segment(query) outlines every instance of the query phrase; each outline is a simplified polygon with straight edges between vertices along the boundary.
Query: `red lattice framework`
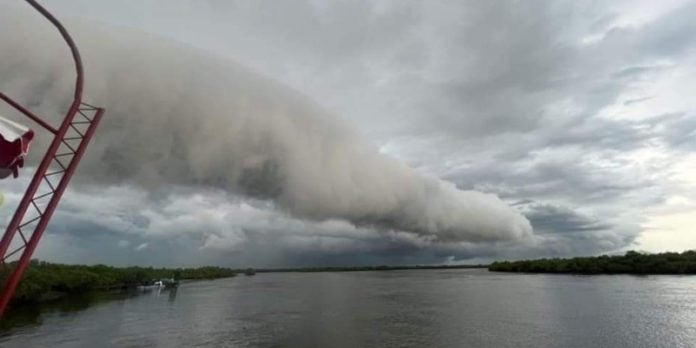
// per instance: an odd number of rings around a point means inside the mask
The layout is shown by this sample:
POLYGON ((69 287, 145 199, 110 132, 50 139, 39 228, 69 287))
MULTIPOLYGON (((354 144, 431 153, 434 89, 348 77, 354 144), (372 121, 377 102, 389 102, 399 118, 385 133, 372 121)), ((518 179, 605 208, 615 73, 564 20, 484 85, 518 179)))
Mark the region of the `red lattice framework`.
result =
POLYGON ((57 128, 42 119, 0 91, 0 99, 54 136, 0 241, 0 265, 8 276, 2 279, 2 291, 0 295, 0 316, 3 313, 23 275, 40 240, 76 168, 104 113, 104 109, 90 105, 82 101, 82 94, 84 81, 81 57, 75 44, 67 31, 54 16, 34 0, 24 0, 55 26, 69 47, 72 54, 76 71, 75 90, 72 102, 61 123, 57 128))

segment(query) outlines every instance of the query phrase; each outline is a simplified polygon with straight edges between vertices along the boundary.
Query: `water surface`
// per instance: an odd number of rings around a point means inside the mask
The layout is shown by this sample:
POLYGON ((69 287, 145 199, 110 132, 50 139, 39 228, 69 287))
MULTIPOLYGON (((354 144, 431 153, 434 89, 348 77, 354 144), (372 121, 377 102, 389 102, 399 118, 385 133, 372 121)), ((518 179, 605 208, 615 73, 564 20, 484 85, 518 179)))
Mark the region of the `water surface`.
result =
POLYGON ((140 295, 93 302, 86 306, 49 309, 41 313, 38 322, 6 331, 0 339, 1 347, 393 347, 681 347, 696 346, 696 276, 581 276, 490 273, 480 269, 327 273, 268 273, 209 281, 185 283, 175 292, 153 292, 140 295))

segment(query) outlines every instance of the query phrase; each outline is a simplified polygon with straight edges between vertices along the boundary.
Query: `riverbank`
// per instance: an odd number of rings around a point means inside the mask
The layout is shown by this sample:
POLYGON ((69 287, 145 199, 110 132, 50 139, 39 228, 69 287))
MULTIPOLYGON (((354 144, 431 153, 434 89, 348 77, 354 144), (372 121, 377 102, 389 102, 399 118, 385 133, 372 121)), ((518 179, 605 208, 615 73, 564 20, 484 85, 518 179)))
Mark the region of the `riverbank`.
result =
MULTIPOLYGON (((235 276, 245 270, 217 267, 181 268, 124 267, 115 267, 103 265, 68 265, 32 260, 13 298, 13 303, 32 303, 50 300, 70 294, 128 289, 150 282, 154 279, 171 278, 180 280, 215 279, 235 276)), ((455 269, 486 268, 490 271, 497 272, 602 274, 696 274, 696 251, 688 251, 680 253, 643 254, 633 251, 621 256, 609 256, 543 259, 533 260, 495 262, 489 265, 431 265, 393 266, 325 267, 254 269, 252 273, 309 272, 344 272, 455 269)), ((8 264, 7 268, 0 271, 0 284, 9 274, 14 264, 8 264)))
MULTIPOLYGON (((13 303, 41 302, 70 294, 127 289, 150 282, 154 279, 171 278, 179 280, 213 279, 236 276, 237 272, 231 268, 213 267, 185 268, 120 267, 115 267, 103 265, 68 265, 32 260, 13 296, 13 303)), ((0 271, 0 284, 2 284, 15 265, 10 263, 6 269, 0 271)))
MULTIPOLYGON (((70 265, 53 263, 36 260, 32 260, 13 298, 13 302, 39 302, 53 299, 70 294, 127 289, 150 282, 154 279, 173 278, 180 280, 214 279, 234 276, 240 273, 248 272, 248 270, 217 267, 179 268, 125 267, 116 267, 104 265, 70 265)), ((485 268, 489 266, 480 265, 467 265, 389 266, 333 267, 284 268, 262 269, 252 269, 256 273, 303 272, 342 272, 447 269, 485 268)), ((5 270, 0 271, 0 284, 10 273, 14 264, 9 264, 5 270)))
POLYGON ((489 271, 498 272, 552 273, 597 274, 668 274, 672 275, 685 274, 696 274, 696 250, 679 253, 672 252, 653 254, 644 254, 629 250, 625 255, 617 256, 580 257, 563 259, 559 258, 530 260, 494 262, 488 267, 489 271))
POLYGON ((336 273, 268 273, 207 281, 183 282, 178 289, 145 292, 135 291, 111 295, 95 294, 95 298, 67 298, 35 307, 37 312, 23 311, 25 321, 9 323, 15 327, 0 333, 0 348, 46 347, 57 348, 86 347, 208 347, 213 346, 268 347, 491 347, 687 347, 696 341, 696 323, 692 320, 696 301, 696 277, 680 276, 582 276, 491 273, 484 269, 454 270, 336 273))

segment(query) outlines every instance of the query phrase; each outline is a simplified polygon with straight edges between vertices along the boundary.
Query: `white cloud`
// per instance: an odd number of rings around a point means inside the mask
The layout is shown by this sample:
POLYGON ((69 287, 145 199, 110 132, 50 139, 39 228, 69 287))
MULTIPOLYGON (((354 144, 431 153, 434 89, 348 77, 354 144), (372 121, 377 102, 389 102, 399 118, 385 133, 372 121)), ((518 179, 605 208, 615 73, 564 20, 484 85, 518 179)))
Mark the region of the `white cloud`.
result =
MULTIPOLYGON (((224 173, 240 148, 254 148, 254 156, 241 156, 242 167, 262 168, 270 157, 263 130, 273 133, 282 157, 324 155, 324 162, 334 164, 345 147, 331 147, 335 139, 314 137, 312 131, 287 134, 266 128, 258 115, 227 120, 232 125, 247 124, 260 131, 229 136, 232 150, 204 140, 200 145, 215 161, 198 158, 192 170, 181 160, 166 160, 177 139, 147 134, 143 137, 110 137, 110 132, 128 122, 166 127, 156 116, 180 111, 170 103, 189 94, 172 93, 152 101, 131 98, 108 106, 117 113, 88 154, 93 159, 104 153, 107 142, 125 142, 143 150, 129 155, 146 158, 146 163, 121 172, 111 166, 101 175, 110 180, 131 174, 155 188, 162 175, 176 184, 143 192, 128 179, 123 184, 97 189, 85 186, 68 194, 51 229, 56 236, 71 232, 80 242, 93 237, 91 231, 117 245, 122 239, 134 246, 149 242, 151 255, 175 248, 183 260, 229 260, 244 263, 307 263, 365 261, 417 262, 447 259, 592 254, 632 248, 655 250, 693 248, 694 187, 693 144, 695 104, 690 94, 696 87, 696 42, 693 38, 696 9, 691 2, 620 1, 600 4, 543 2, 521 6, 503 2, 380 2, 330 3, 294 2, 282 11, 269 11, 266 4, 229 1, 192 5, 187 1, 173 1, 163 10, 157 1, 122 4, 90 2, 46 2, 63 17, 74 16, 153 32, 233 59, 298 90, 343 119, 353 122, 377 146, 369 149, 377 158, 349 152, 349 160, 336 166, 309 166, 304 162, 290 173, 280 164, 283 180, 310 178, 280 201, 241 198, 216 189, 192 192, 180 178, 195 176, 197 185, 218 187, 228 185, 222 175, 205 176, 211 172, 224 173), (403 196, 401 191, 384 190, 401 177, 391 173, 383 181, 361 180, 392 172, 391 165, 375 171, 361 170, 381 156, 396 157, 427 176, 446 179, 461 188, 495 193, 522 210, 546 230, 539 235, 513 242, 466 243, 440 232, 450 243, 439 243, 428 230, 432 227, 445 232, 447 223, 477 225, 471 214, 460 214, 449 204, 417 199, 434 186, 403 196), (419 233, 403 232, 415 222, 397 218, 376 230, 370 214, 398 200, 428 204, 402 204, 401 218, 418 216, 419 233), (296 138, 316 153, 288 150, 288 141, 296 138), (345 179, 339 186, 321 186, 324 174, 345 179), (161 146, 143 146, 138 139, 162 139, 161 146), (343 187, 355 192, 355 201, 342 198, 343 187), (310 201, 310 192, 327 199, 310 201), (363 198, 375 195, 383 205, 363 198), (358 176, 350 168, 361 169, 358 176)), ((133 95, 154 78, 160 61, 137 72, 139 78, 130 81, 122 68, 115 86, 132 86, 133 95)), ((101 56, 90 49, 89 37, 77 32, 92 70, 105 66, 101 56)), ((232 98, 243 92, 242 84, 215 86, 240 105, 254 98, 232 98)), ((92 99, 114 87, 106 78, 88 85, 92 99)), ((147 47, 129 46, 137 62, 147 62, 147 47)), ((205 94, 206 102, 226 110, 232 107, 219 101, 219 94, 205 94)), ((458 196, 457 191, 445 184, 435 188, 438 196, 458 196)), ((172 80, 152 85, 194 86, 194 81, 172 80)), ((19 197, 18 191, 9 186, 5 208, 19 197)), ((249 175, 258 179, 274 172, 272 166, 249 175)), ((85 167, 75 180, 94 183, 85 167)), ((200 122, 190 126, 217 130, 220 124, 200 122)), ((61 63, 52 56, 43 56, 48 67, 61 63)), ((186 112, 196 115, 200 110, 188 101, 186 112)), ((49 93, 44 104, 60 103, 49 93)), ((273 120, 292 123, 293 118, 277 117, 273 120)), ((27 85, 13 91, 26 96, 27 85)), ((170 55, 173 60, 197 59, 170 55)), ((279 194, 273 187, 261 193, 279 194)), ((304 120, 297 127, 312 129, 304 120)), ((114 35, 114 44, 126 44, 114 35)), ((413 187, 412 182, 396 187, 413 187)))

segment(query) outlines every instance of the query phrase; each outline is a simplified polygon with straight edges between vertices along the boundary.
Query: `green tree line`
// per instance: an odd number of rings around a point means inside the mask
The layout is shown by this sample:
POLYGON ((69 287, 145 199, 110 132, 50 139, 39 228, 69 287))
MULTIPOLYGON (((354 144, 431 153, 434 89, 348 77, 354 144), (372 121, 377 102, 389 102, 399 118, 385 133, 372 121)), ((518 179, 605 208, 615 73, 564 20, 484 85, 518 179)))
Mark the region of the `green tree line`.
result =
POLYGON ((696 274, 696 251, 692 250, 680 253, 672 252, 653 254, 647 254, 629 250, 625 255, 613 256, 604 255, 596 257, 558 258, 531 260, 494 262, 489 267, 489 271, 504 272, 556 273, 599 274, 696 274))
MULTIPOLYGON (((123 267, 115 267, 104 265, 71 265, 50 263, 37 260, 32 260, 14 294, 13 301, 37 301, 52 293, 77 293, 93 291, 123 289, 147 283, 155 279, 172 278, 179 280, 190 279, 211 279, 236 276, 235 270, 227 268, 215 267, 183 268, 123 267)), ((0 269, 0 284, 4 284, 6 279, 14 268, 14 263, 9 263, 4 269, 0 269)))

